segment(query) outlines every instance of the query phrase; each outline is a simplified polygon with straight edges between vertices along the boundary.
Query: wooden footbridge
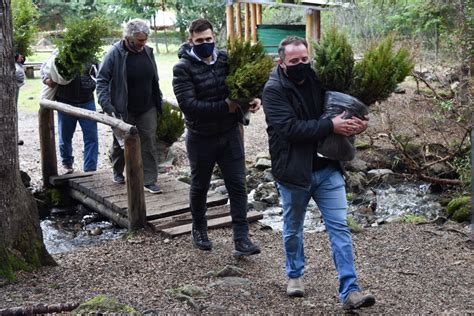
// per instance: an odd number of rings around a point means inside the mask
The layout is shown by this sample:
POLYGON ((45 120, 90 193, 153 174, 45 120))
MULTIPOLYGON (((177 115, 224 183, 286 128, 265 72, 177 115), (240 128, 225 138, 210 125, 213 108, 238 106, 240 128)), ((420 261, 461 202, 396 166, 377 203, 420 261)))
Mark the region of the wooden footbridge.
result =
MULTIPOLYGON (((170 236, 174 236, 191 232, 191 215, 189 209, 189 185, 166 174, 159 174, 158 183, 163 190, 163 194, 152 194, 144 191, 143 180, 143 170, 139 138, 137 128, 120 120, 101 113, 86 110, 62 103, 46 100, 40 100, 39 121, 42 173, 44 187, 63 187, 70 196, 87 207, 107 217, 119 225, 131 230, 142 228, 148 225, 154 229, 170 236), (54 126, 54 110, 78 117, 90 119, 105 124, 114 128, 116 132, 121 133, 125 140, 125 162, 126 184, 117 184, 112 181, 112 171, 104 171, 58 175, 54 126)), ((227 196, 210 190, 207 200, 208 212, 207 212, 209 228, 231 226, 231 221, 227 196)), ((248 213, 249 222, 263 218, 261 213, 253 211, 248 213)))

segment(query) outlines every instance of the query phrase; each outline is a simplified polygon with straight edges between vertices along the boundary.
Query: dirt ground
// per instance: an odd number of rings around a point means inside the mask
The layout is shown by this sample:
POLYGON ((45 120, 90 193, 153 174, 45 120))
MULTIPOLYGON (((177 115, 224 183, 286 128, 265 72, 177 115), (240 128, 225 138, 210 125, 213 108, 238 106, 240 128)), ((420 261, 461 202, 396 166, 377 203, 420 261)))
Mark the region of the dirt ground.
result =
MULTIPOLYGON (((107 242, 98 246, 83 248, 75 252, 53 255, 59 266, 43 268, 33 272, 19 272, 17 282, 0 288, 0 308, 46 304, 82 302, 99 294, 112 296, 144 313, 217 313, 221 314, 236 313, 269 314, 277 313, 306 314, 343 313, 337 294, 338 283, 326 233, 305 233, 305 253, 307 260, 305 276, 306 297, 293 299, 285 295, 286 281, 281 233, 265 229, 259 224, 251 224, 252 239, 262 247, 262 254, 239 260, 231 256, 233 248, 230 229, 218 229, 210 231, 210 237, 214 242, 213 252, 203 252, 193 248, 188 235, 169 240, 162 236, 148 232, 126 239, 107 242), (194 304, 186 304, 167 292, 185 285, 202 287, 205 293, 195 299, 194 304), (209 276, 208 272, 222 269, 227 265, 234 265, 244 270, 243 277, 236 279, 223 279, 209 276)), ((390 224, 369 228, 353 236, 357 269, 361 287, 377 297, 376 306, 359 311, 363 313, 396 314, 405 313, 465 314, 474 313, 474 253, 469 244, 469 226, 461 224, 447 224, 441 227, 434 225, 390 224)), ((425 111, 422 101, 410 90, 404 95, 395 95, 383 104, 384 113, 376 106, 371 113, 371 126, 367 132, 377 142, 383 139, 388 126, 387 116, 398 116, 395 126, 420 137, 426 136, 417 125, 421 120, 431 121, 429 111, 425 111)), ((41 184, 37 114, 19 113, 19 137, 25 144, 19 147, 21 169, 29 173, 35 186, 41 184)), ((251 163, 259 152, 266 152, 268 147, 263 111, 259 111, 245 131, 247 160, 251 163)), ((99 126, 100 146, 99 169, 110 168, 107 157, 107 149, 110 144, 111 132, 106 126, 99 126)), ((177 145, 177 170, 186 170, 188 164, 182 139, 177 145)), ((77 132, 74 140, 76 151, 76 168, 80 169, 82 161, 80 150, 82 142, 81 134, 77 132)))

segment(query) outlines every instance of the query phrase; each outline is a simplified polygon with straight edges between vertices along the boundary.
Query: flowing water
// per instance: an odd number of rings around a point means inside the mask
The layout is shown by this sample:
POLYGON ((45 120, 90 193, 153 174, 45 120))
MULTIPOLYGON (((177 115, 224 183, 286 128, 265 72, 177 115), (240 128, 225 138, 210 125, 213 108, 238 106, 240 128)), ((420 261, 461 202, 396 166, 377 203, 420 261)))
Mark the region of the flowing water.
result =
MULTIPOLYGON (((443 208, 438 201, 438 196, 428 192, 430 187, 427 183, 403 183, 394 185, 384 185, 368 191, 349 203, 348 210, 348 214, 353 217, 355 221, 364 226, 374 226, 400 219, 407 215, 422 216, 428 219, 432 219, 441 214, 443 208), (376 202, 375 212, 369 207, 376 202)), ((320 232, 325 230, 323 222, 318 208, 311 198, 306 215, 304 229, 310 232, 320 232)), ((272 207, 264 210, 264 217, 260 222, 272 228, 272 229, 281 231, 283 226, 281 207, 272 207)))
POLYGON ((60 212, 41 221, 41 226, 43 233, 44 244, 50 254, 69 252, 81 247, 99 244, 107 240, 112 240, 122 237, 128 230, 118 227, 110 222, 105 220, 95 213, 83 214, 71 214, 67 212, 60 212))

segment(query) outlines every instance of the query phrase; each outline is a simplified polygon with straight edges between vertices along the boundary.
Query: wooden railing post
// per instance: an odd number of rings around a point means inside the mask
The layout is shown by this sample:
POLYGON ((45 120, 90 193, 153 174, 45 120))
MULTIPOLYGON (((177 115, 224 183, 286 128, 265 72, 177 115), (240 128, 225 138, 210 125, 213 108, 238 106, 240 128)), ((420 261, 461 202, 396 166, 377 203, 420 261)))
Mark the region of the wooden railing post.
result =
POLYGON ((141 155, 141 146, 137 128, 132 128, 125 136, 125 165, 127 182, 128 204, 128 208, 129 230, 139 229, 145 227, 146 221, 146 209, 144 191, 144 184, 143 165, 141 155))
POLYGON ((49 180, 50 176, 54 176, 58 174, 55 140, 54 123, 54 111, 46 108, 40 107, 39 114, 39 125, 41 160, 42 173, 43 183, 43 187, 50 187, 49 180))

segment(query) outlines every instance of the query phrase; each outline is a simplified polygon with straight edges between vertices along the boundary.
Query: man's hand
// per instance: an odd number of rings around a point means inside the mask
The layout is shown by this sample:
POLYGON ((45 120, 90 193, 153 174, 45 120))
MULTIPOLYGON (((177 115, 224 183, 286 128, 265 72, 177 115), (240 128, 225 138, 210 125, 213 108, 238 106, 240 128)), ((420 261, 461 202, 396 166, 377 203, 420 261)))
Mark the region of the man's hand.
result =
POLYGON ((228 98, 225 99, 227 100, 225 100, 228 105, 229 109, 229 113, 235 113, 238 107, 238 104, 237 103, 233 101, 228 98))
POLYGON ((53 88, 57 86, 57 83, 55 82, 50 78, 47 78, 43 80, 43 83, 51 88, 53 88))
POLYGON ((337 116, 332 119, 333 127, 333 132, 336 134, 340 134, 346 136, 351 136, 359 134, 366 130, 368 126, 368 117, 366 116, 366 120, 362 120, 356 117, 352 117, 351 119, 344 119, 345 113, 344 111, 343 113, 337 116))
POLYGON ((261 100, 259 98, 255 98, 250 102, 248 103, 250 104, 249 111, 252 113, 256 113, 261 107, 261 100))

